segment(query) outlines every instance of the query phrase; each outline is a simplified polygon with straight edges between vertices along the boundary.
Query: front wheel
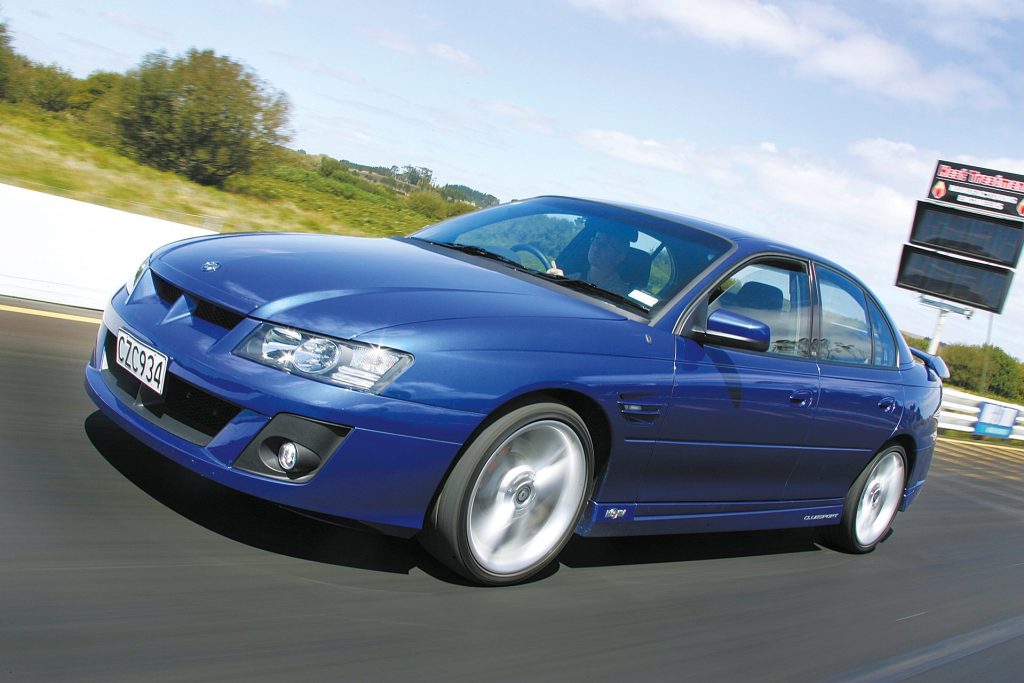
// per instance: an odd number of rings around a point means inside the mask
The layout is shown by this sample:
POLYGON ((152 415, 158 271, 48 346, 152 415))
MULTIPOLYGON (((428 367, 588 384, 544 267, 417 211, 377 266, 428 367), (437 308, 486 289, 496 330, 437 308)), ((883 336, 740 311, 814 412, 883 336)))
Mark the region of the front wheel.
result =
POLYGON ((594 466, 593 446, 587 426, 575 411, 560 403, 546 402, 526 405, 495 420, 470 443, 441 490, 421 539, 428 551, 457 572, 473 581, 491 585, 509 584, 525 580, 551 563, 571 537, 590 492, 594 466))
POLYGON ((902 447, 891 444, 876 455, 854 483, 847 495, 841 524, 832 530, 829 539, 837 549, 857 554, 870 552, 887 536, 901 503, 906 483, 906 454, 902 447))

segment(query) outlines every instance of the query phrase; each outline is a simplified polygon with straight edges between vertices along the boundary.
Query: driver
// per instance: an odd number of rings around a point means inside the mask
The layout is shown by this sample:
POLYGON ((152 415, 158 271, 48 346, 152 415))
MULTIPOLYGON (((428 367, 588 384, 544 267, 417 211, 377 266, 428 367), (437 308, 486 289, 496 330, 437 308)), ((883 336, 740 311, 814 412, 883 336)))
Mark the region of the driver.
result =
MULTIPOLYGON (((630 244, 635 237, 635 231, 615 223, 602 221, 596 224, 596 229, 587 253, 587 260, 583 271, 569 274, 569 278, 587 280, 600 288, 626 296, 633 288, 623 280, 619 269, 629 252, 630 244)), ((553 262, 548 274, 565 275, 553 262)), ((591 219, 587 226, 597 222, 591 219)))

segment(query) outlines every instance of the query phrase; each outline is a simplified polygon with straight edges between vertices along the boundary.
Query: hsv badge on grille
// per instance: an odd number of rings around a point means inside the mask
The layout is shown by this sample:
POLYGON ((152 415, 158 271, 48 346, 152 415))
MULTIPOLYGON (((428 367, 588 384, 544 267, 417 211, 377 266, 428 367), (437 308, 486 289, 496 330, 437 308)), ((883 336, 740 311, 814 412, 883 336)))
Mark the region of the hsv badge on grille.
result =
POLYGON ((201 267, 202 271, 207 272, 211 272, 215 271, 219 269, 221 265, 218 261, 205 261, 201 267))

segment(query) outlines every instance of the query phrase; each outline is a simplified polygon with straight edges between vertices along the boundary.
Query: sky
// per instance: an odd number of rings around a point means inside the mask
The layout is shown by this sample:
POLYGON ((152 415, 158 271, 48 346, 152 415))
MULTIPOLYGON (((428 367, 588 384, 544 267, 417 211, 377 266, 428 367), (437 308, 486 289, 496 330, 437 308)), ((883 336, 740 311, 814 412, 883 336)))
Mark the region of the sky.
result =
MULTIPOLYGON (((1019 0, 865 0, 857 3, 795 0, 519 0, 513 3, 454 1, 335 2, 303 0, 142 1, 0 0, 0 11, 18 52, 38 62, 55 63, 80 77, 96 70, 128 71, 153 51, 179 55, 190 48, 211 49, 244 64, 291 100, 290 147, 369 165, 428 166, 436 182, 468 185, 506 201, 550 193, 623 201, 681 212, 798 245, 844 265, 870 286, 904 331, 931 336, 938 312, 919 303, 917 294, 893 286, 917 201, 925 198, 938 159, 1024 174, 1024 3, 1019 0)), ((1018 273, 1002 315, 991 317, 991 342, 1024 360, 1024 278, 1018 273)), ((941 337, 944 342, 985 343, 991 315, 980 311, 970 318, 948 315, 941 337)))

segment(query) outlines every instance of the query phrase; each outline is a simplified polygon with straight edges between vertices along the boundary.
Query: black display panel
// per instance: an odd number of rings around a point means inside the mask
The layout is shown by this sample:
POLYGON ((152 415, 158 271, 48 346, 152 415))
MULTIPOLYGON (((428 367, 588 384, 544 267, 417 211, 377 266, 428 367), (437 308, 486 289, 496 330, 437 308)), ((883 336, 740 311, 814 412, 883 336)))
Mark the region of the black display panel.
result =
POLYGON ((1013 271, 1003 267, 975 262, 905 244, 896 282, 897 287, 909 289, 996 313, 1001 313, 1012 281, 1013 271))
POLYGON ((1024 222, 971 212, 927 202, 918 202, 910 239, 911 243, 926 246, 943 251, 958 253, 1010 267, 1015 267, 1019 259, 1024 241, 1024 222))

